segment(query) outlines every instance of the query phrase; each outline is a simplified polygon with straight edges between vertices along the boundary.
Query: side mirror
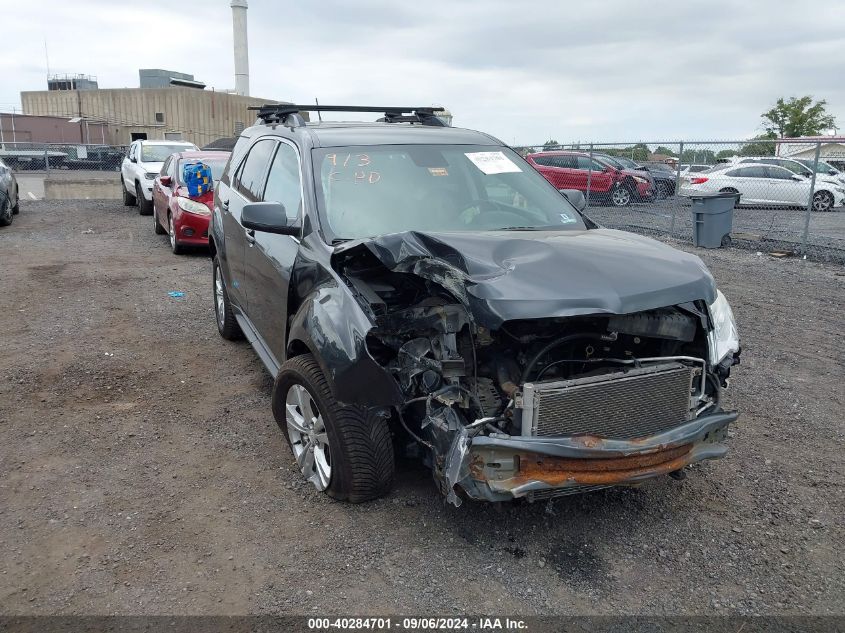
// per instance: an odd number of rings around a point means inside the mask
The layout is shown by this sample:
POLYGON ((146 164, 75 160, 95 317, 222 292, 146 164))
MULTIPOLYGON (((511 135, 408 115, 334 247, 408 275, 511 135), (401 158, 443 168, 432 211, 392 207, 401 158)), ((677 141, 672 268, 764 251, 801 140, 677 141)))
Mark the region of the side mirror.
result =
POLYGON ((133 156, 129 158, 130 162, 135 163, 137 163, 137 158, 133 156))
POLYGON ((172 182, 172 177, 168 176, 161 176, 160 179, 161 184, 168 187, 171 186, 172 182))
POLYGON ((834 176, 838 175, 838 172, 835 170, 832 169, 828 171, 828 173, 829 175, 834 176))
POLYGON ((580 190, 570 189, 561 189, 560 192, 579 212, 583 211, 586 207, 586 199, 584 195, 580 190))
POLYGON ((808 171, 804 172, 803 171, 800 175, 806 178, 810 178, 812 177, 812 173, 808 171))
POLYGON ((286 211, 283 204, 276 202, 258 202, 244 205, 241 216, 241 224, 244 228, 267 233, 296 236, 300 234, 301 228, 298 221, 289 221, 286 215, 286 211))

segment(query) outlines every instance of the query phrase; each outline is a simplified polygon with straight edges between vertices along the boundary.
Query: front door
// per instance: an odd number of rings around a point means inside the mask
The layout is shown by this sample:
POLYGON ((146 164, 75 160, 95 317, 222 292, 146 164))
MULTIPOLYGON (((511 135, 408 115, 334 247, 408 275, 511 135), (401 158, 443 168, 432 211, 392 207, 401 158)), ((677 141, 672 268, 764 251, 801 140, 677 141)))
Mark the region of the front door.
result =
MULTIPOLYGON (((256 232, 248 237, 245 253, 245 280, 249 300, 248 307, 249 314, 264 343, 278 364, 284 362, 286 355, 287 321, 287 303, 291 273, 299 248, 299 237, 256 232)), ((299 155, 291 144, 280 142, 272 161, 262 197, 264 201, 282 203, 289 224, 300 218, 302 214, 302 187, 299 155)))

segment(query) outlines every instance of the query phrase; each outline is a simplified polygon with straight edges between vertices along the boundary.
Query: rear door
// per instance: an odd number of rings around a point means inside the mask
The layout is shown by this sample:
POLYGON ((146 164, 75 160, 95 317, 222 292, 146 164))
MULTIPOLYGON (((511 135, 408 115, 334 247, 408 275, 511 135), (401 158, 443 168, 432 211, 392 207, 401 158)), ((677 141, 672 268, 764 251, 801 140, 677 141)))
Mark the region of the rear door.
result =
POLYGON ((218 244, 218 250, 229 296, 238 309, 248 317, 248 298, 244 270, 245 263, 246 231, 241 224, 241 217, 243 205, 260 200, 271 158, 275 149, 276 143, 274 139, 266 137, 255 142, 237 166, 233 166, 232 174, 228 181, 221 180, 216 200, 220 206, 219 210, 223 225, 224 243, 222 250, 218 244))
MULTIPOLYGON (((287 318, 287 302, 292 268, 298 252, 300 241, 299 237, 258 232, 247 235, 244 276, 247 289, 249 315, 263 342, 271 353, 276 366, 270 368, 276 371, 286 356, 287 318)), ((284 141, 280 141, 274 153, 262 195, 262 201, 279 202, 284 206, 288 224, 302 217, 302 183, 299 153, 294 146, 284 141)))
POLYGON ((770 202, 769 183, 767 177, 766 167, 760 166, 745 166, 731 171, 726 175, 734 175, 732 184, 742 195, 741 202, 746 203, 761 204, 770 202))

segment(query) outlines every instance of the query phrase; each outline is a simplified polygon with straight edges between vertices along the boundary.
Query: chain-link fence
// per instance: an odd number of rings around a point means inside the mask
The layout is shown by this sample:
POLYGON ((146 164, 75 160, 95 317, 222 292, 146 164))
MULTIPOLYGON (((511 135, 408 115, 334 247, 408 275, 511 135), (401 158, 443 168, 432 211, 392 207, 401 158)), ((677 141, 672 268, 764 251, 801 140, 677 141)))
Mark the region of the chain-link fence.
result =
POLYGON ((3 142, 0 146, 0 157, 9 167, 18 172, 29 171, 40 171, 47 172, 63 170, 81 170, 109 172, 119 171, 128 147, 92 144, 56 144, 3 142))
POLYGON ((615 143, 589 143, 514 147, 558 189, 581 189, 588 201, 587 215, 603 226, 649 234, 691 239, 693 229, 690 196, 719 192, 739 193, 741 202, 735 211, 731 236, 734 244, 767 251, 782 250, 811 255, 817 258, 845 261, 845 177, 845 152, 838 153, 845 139, 832 138, 822 140, 790 139, 778 140, 615 143))

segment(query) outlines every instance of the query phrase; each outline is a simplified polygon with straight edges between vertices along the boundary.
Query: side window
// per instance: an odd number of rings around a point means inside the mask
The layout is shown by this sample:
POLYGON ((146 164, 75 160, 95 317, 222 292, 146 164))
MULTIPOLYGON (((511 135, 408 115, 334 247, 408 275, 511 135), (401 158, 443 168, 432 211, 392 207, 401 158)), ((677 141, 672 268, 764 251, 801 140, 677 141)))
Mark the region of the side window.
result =
POLYGON ((299 216, 302 200, 299 161, 296 151, 290 146, 285 143, 280 143, 268 175, 263 200, 283 203, 288 219, 295 219, 299 216))
POLYGON ((259 141, 252 147, 240 168, 236 176, 235 189, 252 202, 260 200, 264 188, 265 176, 271 156, 276 144, 276 140, 267 139, 259 141))
POLYGON ((758 167, 747 167, 742 169, 741 176, 751 178, 767 178, 767 168, 762 166, 758 167))
POLYGON ((574 157, 576 158, 577 169, 586 170, 599 171, 603 171, 604 167, 597 161, 591 160, 589 156, 579 156, 574 157))
POLYGON ((174 159, 169 159, 170 161, 169 169, 167 173, 174 181, 181 180, 181 178, 176 178, 177 174, 177 167, 180 162, 174 159))
POLYGON ((791 180, 793 173, 788 170, 781 167, 773 166, 767 167, 768 176, 769 178, 783 180, 791 180))
POLYGON ((559 155, 554 157, 553 158, 553 166, 560 168, 572 169, 576 169, 576 163, 575 156, 569 155, 559 155))
POLYGON ((545 156, 538 156, 536 157, 532 157, 532 161, 536 164, 542 166, 552 166, 552 161, 551 157, 545 156))
POLYGON ((163 176, 169 175, 170 166, 173 161, 172 157, 168 157, 164 163, 161 170, 160 171, 160 175, 163 176))

